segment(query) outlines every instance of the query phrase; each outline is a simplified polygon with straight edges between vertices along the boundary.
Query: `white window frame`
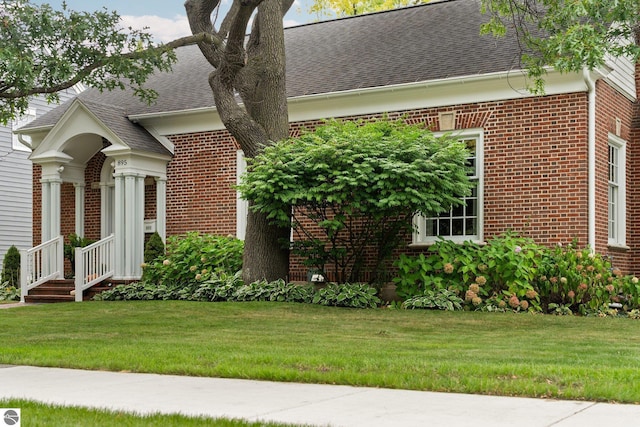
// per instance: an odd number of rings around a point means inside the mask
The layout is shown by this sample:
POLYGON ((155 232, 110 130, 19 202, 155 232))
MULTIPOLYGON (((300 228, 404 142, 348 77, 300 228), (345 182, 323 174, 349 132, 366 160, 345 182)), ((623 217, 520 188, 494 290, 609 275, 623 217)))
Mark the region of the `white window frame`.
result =
POLYGON ((607 207, 608 243, 611 246, 626 247, 626 146, 627 142, 614 134, 609 134, 608 141, 608 157, 607 161, 608 181, 607 207), (612 165, 611 159, 612 151, 617 155, 612 165))
MULTIPOLYGON (((249 201, 242 199, 240 192, 236 190, 236 237, 241 240, 245 240, 247 223, 247 218, 249 210, 249 201)), ((247 167, 247 163, 242 150, 237 150, 236 167, 236 181, 239 186, 241 177, 246 171, 247 167)))
MULTIPOLYGON (((32 108, 28 108, 23 115, 11 121, 11 128, 12 132, 26 125, 32 121, 36 119, 36 110, 32 108)), ((30 152, 32 150, 22 143, 19 139, 17 134, 12 133, 12 146, 13 150, 30 152)))
MULTIPOLYGON (((477 181, 477 215, 476 234, 463 236, 441 236, 444 239, 456 242, 473 241, 473 242, 482 243, 484 238, 483 234, 484 212, 484 131, 479 127, 474 129, 468 129, 445 133, 443 132, 433 133, 437 136, 443 136, 447 135, 459 139, 476 139, 476 175, 471 178, 477 181)), ((436 243, 440 238, 440 236, 432 236, 427 235, 426 218, 421 215, 415 215, 413 222, 414 228, 411 246, 427 246, 436 243)))

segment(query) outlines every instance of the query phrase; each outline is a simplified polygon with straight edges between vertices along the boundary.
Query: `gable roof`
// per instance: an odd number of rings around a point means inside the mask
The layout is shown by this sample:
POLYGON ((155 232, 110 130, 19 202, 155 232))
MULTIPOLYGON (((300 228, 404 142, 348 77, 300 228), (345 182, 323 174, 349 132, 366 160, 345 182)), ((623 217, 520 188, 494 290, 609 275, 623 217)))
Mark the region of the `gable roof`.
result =
MULTIPOLYGON (((480 25, 488 19, 480 13, 480 0, 445 0, 426 4, 383 12, 309 24, 285 29, 287 92, 289 98, 307 95, 330 93, 359 89, 501 72, 519 68, 519 46, 513 39, 479 35, 480 25)), ((156 102, 148 106, 133 96, 130 91, 99 92, 93 88, 77 96, 90 108, 97 104, 119 106, 111 112, 128 115, 180 111, 215 106, 207 78, 212 69, 195 45, 176 49, 178 60, 171 73, 157 73, 149 78, 146 86, 154 89, 160 94, 156 102)), ((30 124, 28 128, 54 125, 69 107, 64 105, 30 124)))

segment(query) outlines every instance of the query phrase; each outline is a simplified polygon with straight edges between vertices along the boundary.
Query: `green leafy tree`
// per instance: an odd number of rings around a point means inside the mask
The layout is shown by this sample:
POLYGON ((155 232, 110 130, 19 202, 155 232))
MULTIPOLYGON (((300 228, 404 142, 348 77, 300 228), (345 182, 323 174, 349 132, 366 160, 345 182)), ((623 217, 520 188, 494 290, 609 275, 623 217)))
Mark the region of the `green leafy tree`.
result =
POLYGON ((63 3, 62 10, 53 10, 49 4, 37 5, 25 0, 3 0, 0 4, 0 87, 0 122, 6 123, 26 111, 30 97, 41 93, 50 101, 58 101, 58 92, 81 82, 102 90, 131 87, 136 95, 147 101, 151 101, 157 96, 155 92, 144 87, 147 77, 157 70, 169 70, 175 59, 173 52, 174 48, 207 39, 204 34, 182 38, 165 45, 157 45, 152 42, 152 36, 145 32, 121 27, 119 14, 104 9, 93 13, 73 11, 63 3))
POLYGON ((424 3, 427 3, 431 0, 315 0, 308 11, 319 16, 331 16, 335 15, 339 17, 352 16, 387 10, 424 3))
POLYGON ((305 133, 298 138, 285 140, 266 148, 262 154, 253 159, 239 186, 242 196, 254 201, 253 209, 265 214, 269 220, 284 226, 289 224, 293 205, 293 226, 297 235, 295 249, 307 258, 308 265, 323 269, 326 262, 330 264, 337 281, 360 281, 368 249, 376 254, 374 276, 383 269, 384 263, 411 229, 412 217, 419 212, 431 216, 462 202, 459 197, 470 190, 465 163, 468 154, 464 144, 447 138, 436 138, 429 130, 397 121, 382 121, 366 123, 331 121, 312 132, 305 133))
POLYGON ((522 63, 532 79, 531 89, 538 93, 544 93, 544 77, 549 67, 564 72, 579 72, 586 68, 592 70, 604 65, 607 56, 628 56, 636 60, 640 54, 637 41, 640 4, 639 0, 579 0, 482 0, 482 10, 489 15, 490 21, 482 27, 482 32, 502 36, 506 35, 509 31, 514 32, 520 42, 522 53, 522 63))

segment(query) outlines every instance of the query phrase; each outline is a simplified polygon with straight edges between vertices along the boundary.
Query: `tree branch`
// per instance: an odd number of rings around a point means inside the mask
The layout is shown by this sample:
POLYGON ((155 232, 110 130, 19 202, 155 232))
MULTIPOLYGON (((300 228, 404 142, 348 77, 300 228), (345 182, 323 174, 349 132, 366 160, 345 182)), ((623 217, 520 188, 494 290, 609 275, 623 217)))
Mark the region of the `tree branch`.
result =
POLYGON ((198 45, 201 51, 210 64, 216 68, 219 66, 221 59, 220 51, 224 37, 219 36, 214 29, 211 19, 211 15, 220 2, 220 0, 187 0, 184 4, 192 34, 198 34, 203 33, 213 35, 220 40, 220 45, 215 45, 200 43, 198 45))
MULTIPOLYGON (((15 99, 27 97, 38 94, 52 94, 69 88, 79 83, 90 75, 95 70, 104 66, 108 63, 111 56, 107 56, 91 63, 83 67, 76 72, 75 76, 69 79, 52 86, 39 86, 33 87, 27 90, 8 90, 12 87, 4 83, 0 88, 0 98, 9 99, 15 99)), ((213 35, 205 33, 200 33, 194 35, 183 37, 159 46, 156 46, 143 50, 117 55, 120 58, 134 60, 141 57, 150 52, 156 52, 161 53, 170 51, 180 47, 196 44, 202 44, 219 46, 222 42, 213 35)))

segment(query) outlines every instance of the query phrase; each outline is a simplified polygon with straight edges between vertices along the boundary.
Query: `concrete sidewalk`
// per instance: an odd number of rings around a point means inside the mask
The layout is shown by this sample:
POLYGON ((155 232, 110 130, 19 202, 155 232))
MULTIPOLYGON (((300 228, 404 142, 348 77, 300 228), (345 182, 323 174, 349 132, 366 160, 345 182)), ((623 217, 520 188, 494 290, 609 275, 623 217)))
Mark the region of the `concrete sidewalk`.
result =
POLYGON ((490 426, 552 426, 567 427, 571 426, 638 425, 640 421, 640 405, 621 405, 601 403, 485 396, 323 385, 147 374, 121 373, 21 366, 0 366, 0 398, 23 398, 64 405, 106 408, 139 413, 175 413, 237 418, 319 426, 471 426, 475 427, 490 426))

